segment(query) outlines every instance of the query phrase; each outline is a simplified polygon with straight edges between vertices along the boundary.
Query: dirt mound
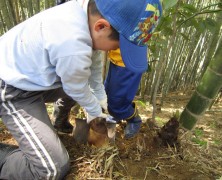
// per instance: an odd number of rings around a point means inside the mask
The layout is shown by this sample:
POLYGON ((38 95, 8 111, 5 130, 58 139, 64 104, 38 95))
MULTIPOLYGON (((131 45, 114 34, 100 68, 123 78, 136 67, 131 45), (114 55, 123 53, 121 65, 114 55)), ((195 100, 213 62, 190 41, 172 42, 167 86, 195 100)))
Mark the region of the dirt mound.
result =
MULTIPOLYGON (((123 134, 125 125, 124 123, 118 125, 115 144, 100 148, 94 148, 88 145, 80 145, 74 142, 72 135, 59 135, 62 141, 66 147, 69 153, 71 161, 71 169, 65 180, 78 179, 93 179, 106 180, 110 179, 117 180, 121 179, 138 180, 163 180, 167 179, 192 180, 213 180, 220 179, 222 175, 222 133, 221 129, 222 115, 222 102, 220 101, 216 104, 200 119, 195 128, 191 131, 187 132, 183 129, 179 129, 176 120, 171 118, 173 112, 179 109, 181 112, 189 99, 185 94, 171 94, 165 101, 164 105, 161 107, 161 111, 157 113, 155 124, 147 118, 152 117, 152 107, 148 104, 144 107, 137 102, 140 114, 143 119, 143 123, 140 131, 137 136, 131 139, 127 140, 123 138, 123 134)), ((7 143, 16 144, 16 143, 4 126, 0 120, 0 141, 7 143)), ((71 117, 71 122, 73 123, 74 117, 71 117)))

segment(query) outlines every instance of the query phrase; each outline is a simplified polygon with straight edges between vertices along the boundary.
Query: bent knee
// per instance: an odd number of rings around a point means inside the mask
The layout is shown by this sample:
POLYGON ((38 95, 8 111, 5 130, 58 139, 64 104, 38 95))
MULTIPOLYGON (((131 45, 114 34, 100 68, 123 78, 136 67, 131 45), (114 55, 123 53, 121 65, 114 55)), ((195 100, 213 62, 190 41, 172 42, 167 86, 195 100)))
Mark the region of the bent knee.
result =
POLYGON ((70 169, 70 165, 69 156, 67 153, 67 155, 63 155, 63 160, 62 158, 58 165, 57 173, 56 177, 59 179, 63 179, 68 173, 70 169))
POLYGON ((53 159, 55 160, 49 164, 51 164, 51 167, 47 169, 47 175, 45 176, 50 177, 54 179, 58 179, 59 180, 64 178, 68 173, 70 169, 69 155, 67 154, 60 154, 60 156, 55 156, 57 157, 53 159))

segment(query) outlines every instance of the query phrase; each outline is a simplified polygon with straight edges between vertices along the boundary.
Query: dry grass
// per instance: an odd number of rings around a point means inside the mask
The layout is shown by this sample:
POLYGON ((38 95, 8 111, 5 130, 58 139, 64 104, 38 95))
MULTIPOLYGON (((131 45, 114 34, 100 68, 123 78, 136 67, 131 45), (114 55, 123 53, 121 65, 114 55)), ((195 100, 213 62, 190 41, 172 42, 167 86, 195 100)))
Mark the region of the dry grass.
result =
MULTIPOLYGON (((162 111, 157 113, 157 123, 159 127, 148 126, 147 119, 151 116, 152 110, 150 104, 145 107, 138 104, 140 113, 143 118, 144 122, 140 132, 135 138, 126 141, 123 137, 123 132, 124 124, 118 126, 115 145, 111 145, 101 148, 95 148, 88 145, 79 145, 74 142, 72 135, 59 135, 62 141, 66 147, 70 155, 71 163, 71 170, 65 180, 97 180, 95 179, 104 180, 151 180, 173 180, 177 179, 182 180, 222 180, 222 133, 221 129, 222 119, 222 101, 218 101, 218 103, 214 105, 210 111, 207 111, 203 118, 198 123, 194 130, 189 132, 184 132, 184 130, 180 129, 179 134, 179 146, 164 147, 157 144, 154 139, 157 134, 157 132, 163 124, 169 120, 172 114, 172 111, 182 107, 186 104, 188 99, 187 96, 180 96, 173 94, 171 98, 167 99, 162 108, 162 111)), ((16 143, 0 120, 0 141, 7 143, 16 144, 16 143)), ((72 115, 71 122, 73 122, 74 118, 72 115)))

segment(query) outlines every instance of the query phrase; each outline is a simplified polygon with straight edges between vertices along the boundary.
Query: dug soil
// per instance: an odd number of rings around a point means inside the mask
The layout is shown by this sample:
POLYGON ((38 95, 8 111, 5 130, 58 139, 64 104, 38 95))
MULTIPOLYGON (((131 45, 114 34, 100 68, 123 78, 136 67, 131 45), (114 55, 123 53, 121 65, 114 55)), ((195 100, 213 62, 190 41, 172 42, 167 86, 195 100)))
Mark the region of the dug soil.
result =
MULTIPOLYGON (((152 113, 152 106, 148 103, 144 103, 138 99, 136 103, 143 121, 141 130, 136 137, 129 139, 124 139, 124 131, 125 123, 118 124, 115 142, 107 146, 101 148, 97 148, 87 145, 77 144, 74 140, 72 134, 68 135, 67 134, 59 135, 62 141, 66 147, 69 153, 71 161, 71 169, 65 180, 77 179, 81 180, 88 179, 97 179, 101 180, 105 179, 138 180, 166 180, 170 179, 175 180, 222 180, 222 100, 219 99, 218 102, 213 105, 211 109, 206 111, 205 115, 200 119, 195 127, 192 131, 187 131, 177 126, 177 122, 172 117, 176 110, 182 111, 190 98, 191 92, 182 93, 182 92, 171 93, 164 101, 163 105, 159 105, 156 115, 155 121, 151 121, 152 113), (165 137, 169 139, 167 141, 165 137)), ((15 140, 11 136, 2 123, 0 121, 0 142, 16 144, 15 140)), ((75 118, 74 113, 71 117, 71 122, 74 126, 75 118)))

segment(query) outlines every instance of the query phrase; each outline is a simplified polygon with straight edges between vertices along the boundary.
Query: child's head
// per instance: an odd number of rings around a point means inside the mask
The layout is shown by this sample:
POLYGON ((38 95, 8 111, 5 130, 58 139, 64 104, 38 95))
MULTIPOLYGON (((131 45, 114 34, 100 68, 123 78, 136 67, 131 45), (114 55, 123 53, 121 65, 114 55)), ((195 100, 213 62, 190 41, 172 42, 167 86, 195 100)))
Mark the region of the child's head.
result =
MULTIPOLYGON (((128 69, 137 72, 144 72, 147 68, 147 42, 150 38, 156 26, 159 19, 162 14, 162 8, 160 0, 95 0, 96 6, 99 11, 97 18, 92 19, 91 29, 95 29, 91 32, 95 49, 110 50, 120 47, 121 53, 124 63, 128 69)), ((93 13, 92 8, 89 7, 89 13, 93 13)))
POLYGON ((118 31, 114 29, 106 19, 102 16, 97 7, 94 0, 89 0, 88 11, 89 16, 89 20, 90 30, 93 42, 93 48, 96 49, 108 51, 108 50, 117 49, 119 46, 119 35, 118 31))

